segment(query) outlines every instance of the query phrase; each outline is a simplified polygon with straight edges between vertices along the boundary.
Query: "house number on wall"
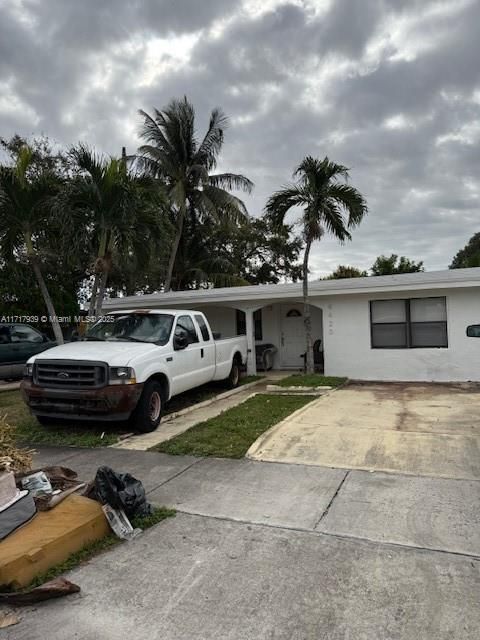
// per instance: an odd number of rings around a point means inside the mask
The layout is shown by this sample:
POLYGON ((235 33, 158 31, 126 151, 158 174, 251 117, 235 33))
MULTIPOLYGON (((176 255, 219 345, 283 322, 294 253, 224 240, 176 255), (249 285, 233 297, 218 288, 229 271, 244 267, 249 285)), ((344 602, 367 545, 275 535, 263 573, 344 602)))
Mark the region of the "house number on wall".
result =
POLYGON ((328 304, 327 307, 328 328, 328 333, 329 335, 333 335, 334 331, 333 315, 332 306, 332 304, 328 304))

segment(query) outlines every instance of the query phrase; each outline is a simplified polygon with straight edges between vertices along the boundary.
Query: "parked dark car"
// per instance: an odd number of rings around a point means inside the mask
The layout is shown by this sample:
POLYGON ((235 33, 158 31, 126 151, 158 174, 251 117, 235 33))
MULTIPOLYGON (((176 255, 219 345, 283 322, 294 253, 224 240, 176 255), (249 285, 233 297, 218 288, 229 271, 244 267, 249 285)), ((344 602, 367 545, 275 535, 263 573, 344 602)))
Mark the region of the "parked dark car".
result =
POLYGON ((28 359, 33 355, 57 345, 55 341, 51 341, 48 337, 30 325, 24 324, 0 324, 0 379, 4 379, 21 377, 23 372, 24 366, 28 359))

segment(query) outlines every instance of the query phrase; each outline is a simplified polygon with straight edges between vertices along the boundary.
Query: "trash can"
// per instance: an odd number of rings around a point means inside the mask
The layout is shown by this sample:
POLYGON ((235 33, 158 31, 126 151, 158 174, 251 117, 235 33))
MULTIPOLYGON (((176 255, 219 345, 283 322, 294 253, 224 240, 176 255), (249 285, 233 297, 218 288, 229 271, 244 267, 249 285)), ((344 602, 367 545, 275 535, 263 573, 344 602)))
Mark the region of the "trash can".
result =
POLYGON ((258 370, 268 371, 272 369, 274 361, 274 356, 277 352, 277 348, 273 344, 267 343, 266 344, 256 345, 255 349, 256 353, 256 365, 258 370))

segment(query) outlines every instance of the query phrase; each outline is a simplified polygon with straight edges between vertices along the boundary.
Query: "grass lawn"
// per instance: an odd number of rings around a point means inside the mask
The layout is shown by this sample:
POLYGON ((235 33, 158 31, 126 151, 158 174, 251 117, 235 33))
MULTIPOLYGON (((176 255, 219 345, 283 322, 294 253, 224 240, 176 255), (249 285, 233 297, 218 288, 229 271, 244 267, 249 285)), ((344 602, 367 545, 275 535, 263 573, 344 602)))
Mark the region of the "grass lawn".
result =
POLYGON ((274 384, 285 387, 294 386, 302 386, 309 387, 326 386, 337 387, 343 384, 347 381, 347 378, 341 377, 325 376, 318 374, 295 374, 285 378, 283 378, 274 384))
POLYGON ((287 396, 259 394, 217 416, 199 424, 174 438, 155 446, 152 450, 174 455, 211 456, 233 458, 242 458, 250 446, 261 434, 290 414, 316 398, 309 396, 287 396))
POLYGON ((72 422, 72 424, 50 426, 46 427, 39 424, 35 418, 31 415, 18 390, 0 392, 0 413, 6 416, 7 422, 15 428, 15 436, 19 444, 28 445, 76 446, 83 447, 99 447, 111 445, 116 442, 121 434, 129 431, 128 425, 118 424, 114 425, 106 424, 85 424, 72 422))
MULTIPOLYGON (((36 577, 27 588, 33 588, 42 584, 69 571, 98 554, 122 542, 124 542, 112 533, 101 539, 90 543, 82 549, 72 554, 63 562, 53 567, 46 572, 36 577)), ((133 527, 145 530, 167 518, 175 515, 175 510, 162 507, 156 508, 150 516, 135 518, 132 521, 133 527)))
MULTIPOLYGON (((31 415, 18 390, 0 392, 0 415, 6 415, 8 423, 15 427, 16 438, 20 444, 35 445, 71 446, 87 447, 91 448, 107 446, 116 443, 121 435, 132 432, 127 423, 85 423, 72 420, 71 424, 61 425, 43 426, 31 415)), ((212 398, 225 391, 225 387, 220 383, 210 383, 179 395, 173 398, 166 408, 166 414, 177 412, 188 407, 212 398)), ((241 385, 261 379, 261 376, 246 376, 241 379, 241 385)))

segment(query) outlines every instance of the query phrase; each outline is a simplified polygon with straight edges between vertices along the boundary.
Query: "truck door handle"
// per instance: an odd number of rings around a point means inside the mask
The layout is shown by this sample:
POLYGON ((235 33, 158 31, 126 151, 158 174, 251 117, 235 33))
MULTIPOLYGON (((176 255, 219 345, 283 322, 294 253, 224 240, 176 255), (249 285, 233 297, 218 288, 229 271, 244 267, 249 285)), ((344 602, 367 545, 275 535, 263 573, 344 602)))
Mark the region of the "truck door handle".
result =
POLYGON ((166 361, 169 362, 173 361, 173 357, 168 357, 167 356, 166 361))
POLYGON ((201 348, 201 358, 205 357, 204 356, 204 350, 205 349, 201 348))

